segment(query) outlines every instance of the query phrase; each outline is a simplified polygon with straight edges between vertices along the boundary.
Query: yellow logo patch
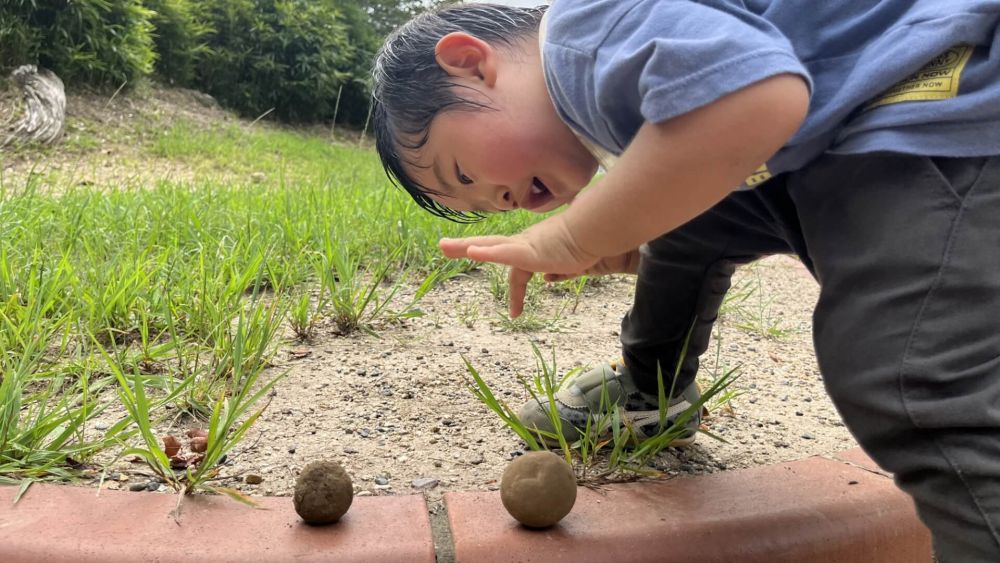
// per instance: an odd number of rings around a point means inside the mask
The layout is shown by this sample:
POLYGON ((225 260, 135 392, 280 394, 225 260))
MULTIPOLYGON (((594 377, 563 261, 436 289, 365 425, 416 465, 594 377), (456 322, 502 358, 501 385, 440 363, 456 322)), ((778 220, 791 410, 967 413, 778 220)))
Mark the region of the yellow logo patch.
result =
POLYGON ((864 111, 880 106, 910 101, 918 101, 941 100, 955 97, 958 93, 960 76, 973 51, 973 47, 968 45, 959 45, 949 49, 931 61, 919 70, 890 88, 865 106, 864 111))
POLYGON ((772 173, 768 170, 766 162, 756 169, 753 174, 752 174, 744 180, 744 185, 749 188, 754 187, 766 181, 772 177, 772 173))

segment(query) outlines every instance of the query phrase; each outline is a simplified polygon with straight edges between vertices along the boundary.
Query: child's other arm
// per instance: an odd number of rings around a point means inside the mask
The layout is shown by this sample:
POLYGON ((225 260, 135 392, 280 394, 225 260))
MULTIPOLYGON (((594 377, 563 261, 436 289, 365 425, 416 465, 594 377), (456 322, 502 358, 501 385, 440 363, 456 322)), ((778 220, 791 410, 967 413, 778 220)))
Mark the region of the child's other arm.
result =
POLYGON ((563 221, 572 245, 583 255, 596 256, 616 255, 680 226, 716 204, 744 181, 756 169, 783 146, 799 127, 807 114, 809 94, 806 83, 796 75, 780 75, 762 81, 724 97, 708 105, 665 122, 644 124, 615 167, 594 188, 581 194, 565 212, 555 217, 563 221))

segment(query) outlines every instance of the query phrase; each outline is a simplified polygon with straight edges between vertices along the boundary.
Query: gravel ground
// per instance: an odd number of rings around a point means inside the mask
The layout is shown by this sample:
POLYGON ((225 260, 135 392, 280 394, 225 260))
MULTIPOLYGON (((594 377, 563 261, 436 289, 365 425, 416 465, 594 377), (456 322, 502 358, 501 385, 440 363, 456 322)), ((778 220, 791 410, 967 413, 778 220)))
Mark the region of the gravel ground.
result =
MULTIPOLYGON (((485 275, 478 273, 446 282, 421 302, 426 315, 397 325, 376 327, 378 335, 338 336, 331 325, 322 327, 317 338, 306 345, 289 340, 282 345, 269 375, 288 371, 270 405, 242 445, 230 454, 221 483, 257 495, 290 495, 297 474, 310 460, 329 459, 340 461, 352 476, 358 496, 424 493, 434 513, 444 491, 496 489, 506 464, 524 450, 521 441, 465 387, 463 356, 476 366, 498 396, 516 408, 527 398, 517 376, 530 376, 536 368, 532 342, 549 356, 554 352, 560 371, 576 366, 589 366, 618 356, 618 324, 631 299, 631 277, 615 275, 587 289, 572 313, 572 296, 544 290, 535 312, 549 326, 532 332, 512 331, 502 317, 485 275)), ((692 448, 666 450, 653 463, 666 476, 707 473, 786 461, 847 449, 856 446, 824 392, 811 347, 810 314, 818 289, 799 262, 787 257, 773 257, 738 271, 732 294, 749 296, 737 304, 728 304, 699 376, 704 385, 715 370, 738 367, 740 376, 732 386, 742 394, 707 418, 704 425, 729 443, 702 436, 692 448)), ((149 480, 134 465, 117 466, 120 481, 110 483, 110 488, 138 488, 149 480)), ((178 436, 198 422, 182 420, 160 432, 178 436)))

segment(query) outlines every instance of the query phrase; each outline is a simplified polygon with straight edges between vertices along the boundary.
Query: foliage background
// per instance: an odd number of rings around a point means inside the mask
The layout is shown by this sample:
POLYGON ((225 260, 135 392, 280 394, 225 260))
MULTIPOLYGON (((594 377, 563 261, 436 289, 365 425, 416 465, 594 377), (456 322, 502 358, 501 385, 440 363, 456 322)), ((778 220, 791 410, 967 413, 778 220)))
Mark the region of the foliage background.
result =
POLYGON ((183 0, 0 0, 0 74, 5 75, 21 64, 35 64, 54 70, 69 88, 113 89, 130 86, 146 76, 171 84, 197 89, 213 95, 223 105, 251 118, 269 113, 286 121, 299 122, 337 121, 360 125, 367 119, 371 59, 386 34, 417 12, 449 0, 183 0))

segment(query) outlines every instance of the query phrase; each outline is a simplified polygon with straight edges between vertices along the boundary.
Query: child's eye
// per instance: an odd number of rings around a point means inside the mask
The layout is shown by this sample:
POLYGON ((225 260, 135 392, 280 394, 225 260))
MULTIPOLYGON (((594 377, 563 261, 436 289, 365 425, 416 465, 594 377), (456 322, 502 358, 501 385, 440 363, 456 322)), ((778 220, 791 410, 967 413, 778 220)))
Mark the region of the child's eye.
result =
POLYGON ((465 185, 472 184, 473 180, 461 172, 461 171, 456 162, 455 171, 456 175, 460 183, 465 185))

